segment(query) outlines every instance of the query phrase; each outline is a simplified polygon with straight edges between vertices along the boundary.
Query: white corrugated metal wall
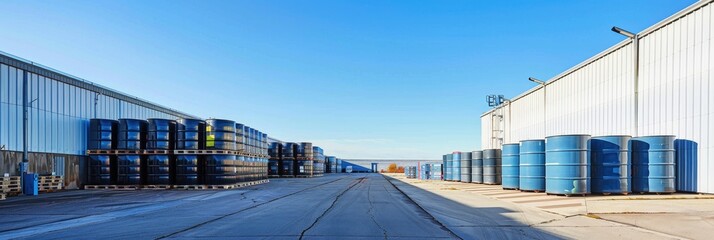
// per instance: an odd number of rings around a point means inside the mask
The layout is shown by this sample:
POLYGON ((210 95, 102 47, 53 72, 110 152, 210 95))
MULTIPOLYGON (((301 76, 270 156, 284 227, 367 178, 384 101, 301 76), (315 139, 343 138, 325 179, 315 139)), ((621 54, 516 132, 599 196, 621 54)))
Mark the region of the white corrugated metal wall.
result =
POLYGON ((712 72, 714 65, 712 59, 714 52, 711 33, 714 31, 712 3, 693 10, 657 29, 652 29, 641 37, 640 48, 639 120, 638 122, 640 135, 674 134, 681 139, 692 140, 698 144, 698 187, 700 192, 714 193, 714 173, 714 156, 711 151, 714 146, 714 130, 712 126, 714 110, 714 88, 712 72))
MULTIPOLYGON (((714 31, 711 1, 701 1, 640 33, 639 48, 639 76, 638 121, 635 122, 634 80, 633 73, 633 45, 628 41, 624 41, 549 80, 545 89, 547 125, 543 126, 543 88, 536 87, 512 100, 509 119, 505 119, 505 143, 554 135, 581 133, 596 135, 634 134, 637 127, 640 136, 670 134, 696 142, 698 149, 698 180, 697 188, 699 192, 714 193, 714 177, 709 177, 714 171, 714 129, 709 126, 714 118, 714 97, 709 97, 714 91, 712 71, 714 50, 711 36, 714 31)), ((482 148, 501 148, 492 141, 494 133, 492 129, 491 116, 510 107, 508 103, 482 115, 482 148)))

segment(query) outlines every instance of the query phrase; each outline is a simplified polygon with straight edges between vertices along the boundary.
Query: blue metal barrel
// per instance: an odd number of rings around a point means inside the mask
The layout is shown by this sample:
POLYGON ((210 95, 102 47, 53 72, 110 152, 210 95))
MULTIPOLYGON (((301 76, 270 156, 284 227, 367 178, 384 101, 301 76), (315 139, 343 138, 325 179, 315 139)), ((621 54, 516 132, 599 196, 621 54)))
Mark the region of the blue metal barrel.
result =
POLYGON ((141 168, 142 164, 142 155, 118 155, 117 158, 118 171, 117 176, 117 185, 138 185, 142 184, 142 172, 141 168))
POLYGON ((132 150, 139 150, 145 148, 146 139, 145 135, 147 127, 147 123, 145 120, 133 119, 119 119, 118 130, 118 136, 117 149, 132 150))
MULTIPOLYGON (((442 166, 445 168, 447 164, 447 155, 445 154, 446 155, 442 155, 442 166)), ((442 169, 443 174, 442 176, 442 180, 447 180, 446 175, 446 169, 442 169)))
POLYGON ((541 140, 525 140, 520 142, 520 155, 519 159, 520 173, 519 186, 521 191, 545 191, 545 140, 539 139, 541 140))
POLYGON ((679 192, 697 192, 698 160, 698 145, 695 141, 684 139, 675 139, 676 159, 676 163, 675 165, 677 170, 676 175, 676 190, 679 192))
POLYGON ((273 142, 268 150, 269 157, 268 172, 268 176, 271 177, 279 177, 280 173, 279 174, 279 170, 283 164, 282 161, 283 143, 273 142))
POLYGON ((520 162, 519 158, 520 150, 520 143, 512 143, 510 144, 504 144, 502 147, 502 187, 505 189, 519 189, 519 178, 520 174, 519 167, 520 162))
POLYGON ((631 144, 632 148, 632 192, 671 193, 676 191, 675 186, 675 151, 674 144, 675 136, 666 135, 660 136, 648 136, 632 138, 631 144))
POLYGON ((196 150, 205 148, 205 134, 206 126, 204 121, 199 119, 178 119, 176 127, 176 144, 175 149, 186 150, 196 150))
POLYGON ((201 181, 199 173, 199 157, 196 155, 176 155, 176 163, 175 184, 180 185, 195 185, 200 184, 201 181))
POLYGON ((502 155, 501 149, 487 149, 483 151, 483 183, 486 184, 496 185, 501 184, 501 179, 502 175, 501 168, 502 155))
POLYGON ((594 137, 590 139, 591 155, 591 189, 593 193, 629 193, 631 190, 631 156, 629 147, 631 136, 622 135, 618 136, 608 136, 594 137))
POLYGON ((206 149, 229 150, 236 150, 236 135, 235 131, 236 123, 230 120, 216 119, 207 119, 206 122, 206 149))
POLYGON ((546 137, 546 192, 552 194, 562 194, 566 195, 581 194, 590 194, 590 160, 589 143, 590 135, 559 135, 546 137))
POLYGON ((118 121, 114 120, 104 119, 90 119, 89 125, 88 136, 88 149, 93 150, 107 150, 116 148, 116 131, 118 128, 118 121))
POLYGON ((453 180, 452 175, 453 171, 452 166, 453 168, 453 155, 451 154, 447 154, 446 157, 445 174, 445 178, 443 178, 447 181, 451 181, 453 180))
POLYGON ((470 183, 472 180, 471 176, 472 176, 471 172, 472 168, 472 153, 470 152, 462 152, 460 155, 461 162, 460 165, 461 166, 460 173, 461 174, 460 179, 461 182, 470 183))
POLYGON ((147 166, 147 177, 146 184, 153 185, 168 185, 172 184, 171 178, 170 163, 170 155, 160 154, 158 155, 150 155, 146 156, 147 166))
POLYGON ((461 179, 461 153, 459 152, 453 152, 452 155, 452 181, 460 181, 461 179))
POLYGON ((173 149, 174 146, 176 126, 176 120, 152 118, 147 120, 148 124, 146 149, 165 149, 163 150, 173 149))
POLYGON ((282 154, 283 155, 282 160, 282 167, 280 170, 280 176, 283 177, 293 177, 295 174, 294 170, 295 162, 295 152, 297 147, 297 143, 287 142, 289 143, 285 143, 282 154))
POLYGON ((472 182, 475 183, 483 183, 483 152, 481 151, 473 151, 472 154, 472 182))
POLYGON ((223 185, 232 184, 236 183, 236 175, 237 170, 235 164, 236 159, 236 155, 230 155, 205 155, 205 178, 206 184, 211 185, 223 185))
POLYGON ((107 155, 89 155, 89 184, 94 185, 109 185, 114 183, 116 176, 116 172, 114 172, 115 168, 112 168, 113 156, 107 155))

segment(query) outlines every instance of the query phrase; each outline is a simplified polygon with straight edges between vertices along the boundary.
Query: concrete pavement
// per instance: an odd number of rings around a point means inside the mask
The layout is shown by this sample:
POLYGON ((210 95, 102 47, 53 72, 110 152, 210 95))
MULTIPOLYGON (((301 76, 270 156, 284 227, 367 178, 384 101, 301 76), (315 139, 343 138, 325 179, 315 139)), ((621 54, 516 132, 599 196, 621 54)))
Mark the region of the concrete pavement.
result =
POLYGON ((710 209, 710 199, 695 199, 691 196, 663 205, 659 196, 623 196, 584 198, 568 198, 503 190, 498 186, 405 179, 402 175, 386 176, 375 174, 328 174, 324 177, 305 179, 271 179, 271 183, 240 189, 217 191, 144 190, 132 191, 88 190, 53 193, 32 197, 16 197, 0 202, 0 239, 22 239, 29 238, 52 239, 183 239, 206 238, 231 239, 524 239, 678 239, 682 238, 705 239, 711 227, 712 213, 703 210, 710 209), (654 209, 665 209, 664 205, 670 206, 667 212, 649 213, 654 209), (676 226, 672 230, 662 229, 663 226, 676 226), (629 209, 635 212, 620 212, 629 209))

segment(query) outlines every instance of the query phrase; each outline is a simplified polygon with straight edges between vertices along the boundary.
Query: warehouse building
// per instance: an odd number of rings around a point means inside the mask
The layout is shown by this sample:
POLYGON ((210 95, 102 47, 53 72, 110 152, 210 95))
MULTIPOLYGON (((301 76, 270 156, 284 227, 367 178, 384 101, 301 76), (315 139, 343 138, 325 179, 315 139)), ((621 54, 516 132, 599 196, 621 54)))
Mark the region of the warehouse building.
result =
POLYGON ((679 139, 693 141, 695 148, 692 152, 696 163, 690 171, 692 182, 686 183, 687 192, 714 193, 714 109, 714 49, 712 45, 714 32, 714 7, 711 0, 704 0, 696 3, 637 34, 631 35, 621 30, 625 40, 556 76, 546 81, 533 80, 537 86, 499 105, 481 116, 482 149, 499 148, 505 143, 514 143, 529 139, 542 139, 548 136, 567 134, 589 134, 593 136, 614 135, 648 136, 653 135, 675 135, 679 139))
POLYGON ((87 144, 87 131, 90 118, 103 118, 108 119, 131 118, 141 119, 154 118, 199 118, 188 114, 184 113, 134 97, 11 55, 0 52, 0 174, 19 175, 19 166, 23 159, 23 150, 28 151, 29 171, 44 175, 54 174, 64 176, 64 188, 74 189, 81 186, 86 173, 85 155, 87 144), (26 135, 23 129, 26 125, 26 135))

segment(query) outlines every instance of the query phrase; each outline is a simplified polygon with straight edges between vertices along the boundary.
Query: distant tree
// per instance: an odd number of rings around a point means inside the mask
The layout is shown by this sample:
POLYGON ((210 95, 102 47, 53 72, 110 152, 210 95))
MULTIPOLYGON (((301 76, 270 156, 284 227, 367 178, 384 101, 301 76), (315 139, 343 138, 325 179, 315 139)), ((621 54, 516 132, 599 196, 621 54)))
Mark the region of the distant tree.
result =
POLYGON ((403 166, 399 166, 397 169, 397 173, 404 173, 405 171, 404 167, 403 166))
POLYGON ((387 169, 387 173, 396 173, 398 169, 398 168, 396 163, 392 163, 388 165, 387 169))

